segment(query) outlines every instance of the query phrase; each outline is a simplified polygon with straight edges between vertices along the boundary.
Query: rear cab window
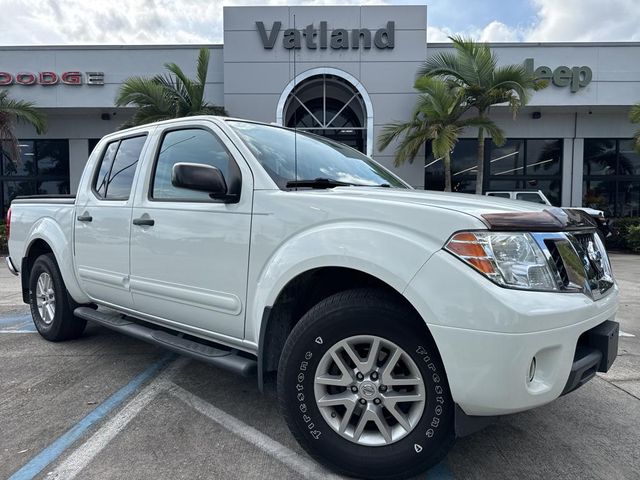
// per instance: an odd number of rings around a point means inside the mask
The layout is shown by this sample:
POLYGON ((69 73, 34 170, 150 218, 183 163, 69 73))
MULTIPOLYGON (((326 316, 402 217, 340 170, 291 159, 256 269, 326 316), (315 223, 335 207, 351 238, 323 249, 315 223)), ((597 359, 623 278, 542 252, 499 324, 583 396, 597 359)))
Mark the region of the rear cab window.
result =
POLYGON ((516 199, 535 203, 543 204, 547 204, 544 200, 538 193, 534 192, 523 192, 521 193, 517 193, 516 195, 516 199))
POLYGON ((92 186, 93 192, 100 200, 128 200, 130 195, 135 174, 142 150, 147 138, 146 134, 112 141, 106 147, 92 186))

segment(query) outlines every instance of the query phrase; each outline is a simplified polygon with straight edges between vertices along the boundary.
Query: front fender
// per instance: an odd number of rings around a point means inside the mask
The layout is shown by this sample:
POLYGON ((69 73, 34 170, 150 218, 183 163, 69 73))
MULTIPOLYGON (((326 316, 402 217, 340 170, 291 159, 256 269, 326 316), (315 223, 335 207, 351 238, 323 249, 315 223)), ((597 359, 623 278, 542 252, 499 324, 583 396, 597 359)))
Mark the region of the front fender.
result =
MULTIPOLYGON (((41 240, 47 243, 53 252, 64 282, 69 293, 74 300, 79 303, 89 303, 90 299, 86 295, 81 288, 76 278, 74 266, 73 237, 69 234, 64 232, 59 223, 54 219, 50 217, 42 217, 33 224, 27 236, 26 248, 22 254, 22 258, 27 257, 32 246, 37 240, 41 240)), ((71 214, 73 217, 73 210, 71 214)))
POLYGON ((250 342, 258 342, 264 308, 273 306, 280 293, 288 283, 301 274, 314 269, 325 267, 342 267, 357 270, 377 278, 402 293, 413 277, 434 252, 441 248, 440 242, 435 238, 430 238, 411 230, 388 224, 364 221, 342 221, 331 223, 325 223, 300 232, 284 241, 265 262, 255 281, 249 284, 255 286, 255 292, 249 292, 249 299, 253 298, 247 320, 246 340, 250 342))

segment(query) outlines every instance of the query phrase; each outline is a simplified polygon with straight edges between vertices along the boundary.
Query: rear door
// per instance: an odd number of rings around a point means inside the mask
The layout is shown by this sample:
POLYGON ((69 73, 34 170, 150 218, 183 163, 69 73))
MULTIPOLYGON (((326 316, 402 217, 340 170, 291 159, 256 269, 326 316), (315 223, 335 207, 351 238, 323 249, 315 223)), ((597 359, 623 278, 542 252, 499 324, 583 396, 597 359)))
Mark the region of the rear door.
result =
POLYGON ((198 333, 218 338, 228 337, 243 338, 252 207, 253 181, 251 172, 238 151, 218 126, 213 123, 188 122, 156 131, 158 140, 153 153, 153 165, 145 169, 146 179, 140 182, 133 211, 131 239, 131 286, 136 309, 162 320, 169 325, 186 326, 198 333), (172 165, 179 162, 198 163, 218 167, 223 174, 228 186, 235 185, 240 193, 236 203, 228 203, 210 198, 207 193, 177 188, 171 184, 172 165))
POLYGON ((75 248, 76 266, 79 280, 86 293, 95 301, 128 308, 132 308, 132 298, 129 286, 129 247, 133 198, 132 189, 134 177, 147 139, 147 133, 132 135, 106 143, 88 183, 83 180, 76 203, 75 222, 75 248))

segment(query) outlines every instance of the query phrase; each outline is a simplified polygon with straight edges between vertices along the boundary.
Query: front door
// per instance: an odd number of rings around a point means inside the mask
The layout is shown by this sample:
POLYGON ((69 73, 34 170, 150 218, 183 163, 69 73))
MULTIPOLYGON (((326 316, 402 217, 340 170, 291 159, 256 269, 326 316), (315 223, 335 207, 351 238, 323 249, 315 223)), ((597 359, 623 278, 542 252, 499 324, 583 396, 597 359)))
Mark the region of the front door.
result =
POLYGON ((131 288, 136 309, 153 316, 171 326, 185 326, 197 333, 215 332, 217 338, 227 337, 242 338, 244 333, 244 317, 252 206, 252 176, 239 153, 214 123, 205 129, 186 122, 184 126, 167 128, 159 133, 153 168, 149 169, 144 188, 139 188, 133 210, 133 223, 131 237, 131 288), (217 167, 222 172, 229 188, 238 188, 238 202, 230 203, 212 199, 207 193, 174 187, 171 182, 172 166, 178 162, 199 163, 217 167))
POLYGON ((129 246, 133 198, 132 191, 133 182, 141 154, 147 138, 146 134, 136 134, 136 136, 116 140, 107 144, 103 149, 94 174, 89 183, 84 182, 77 199, 74 221, 75 231, 75 258, 78 277, 85 292, 95 301, 127 308, 132 307, 132 298, 129 288, 129 246))

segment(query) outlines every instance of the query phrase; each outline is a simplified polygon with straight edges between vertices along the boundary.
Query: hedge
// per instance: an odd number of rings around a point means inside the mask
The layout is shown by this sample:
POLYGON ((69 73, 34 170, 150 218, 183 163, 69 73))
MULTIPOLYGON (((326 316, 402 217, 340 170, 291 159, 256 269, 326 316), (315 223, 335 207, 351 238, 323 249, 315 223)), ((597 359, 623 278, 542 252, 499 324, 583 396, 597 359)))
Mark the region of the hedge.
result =
POLYGON ((3 222, 1 225, 0 223, 0 253, 6 253, 8 250, 6 234, 6 228, 3 222))
POLYGON ((606 239, 606 245, 608 249, 617 250, 622 250, 631 251, 635 253, 640 253, 640 217, 630 217, 626 218, 612 219, 612 235, 606 239))

